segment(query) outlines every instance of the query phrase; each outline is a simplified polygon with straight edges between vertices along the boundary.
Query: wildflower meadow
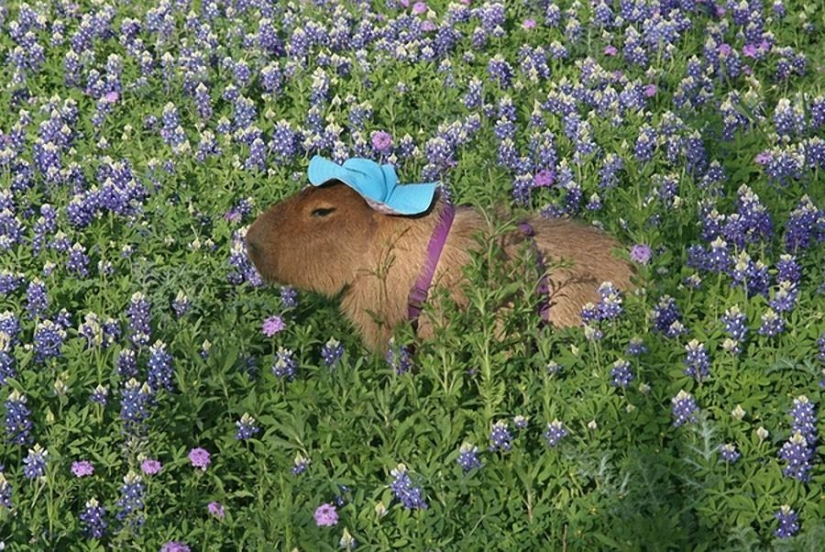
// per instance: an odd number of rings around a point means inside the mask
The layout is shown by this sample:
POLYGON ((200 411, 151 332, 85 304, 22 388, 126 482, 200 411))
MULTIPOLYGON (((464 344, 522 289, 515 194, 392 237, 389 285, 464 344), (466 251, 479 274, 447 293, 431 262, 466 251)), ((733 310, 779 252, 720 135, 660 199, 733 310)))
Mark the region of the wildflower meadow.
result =
POLYGON ((801 0, 380 0, 131 0, 35 0, 0 2, 0 510, 0 548, 7 550, 517 550, 821 550, 825 541, 825 65, 825 5, 801 0), (493 307, 515 288, 535 286, 535 265, 518 274, 504 274, 492 244, 482 244, 467 274, 469 307, 448 309, 449 324, 427 342, 417 342, 411 328, 400 327, 385 356, 368 353, 331 299, 263 283, 247 258, 243 234, 260 211, 307 185, 307 162, 316 153, 338 161, 360 156, 395 165, 403 183, 440 181, 452 200, 490 211, 580 218, 616 236, 638 273, 634 291, 602 283, 599 303, 584 306, 582 327, 559 329, 541 325, 534 294, 525 293, 501 320, 493 307))

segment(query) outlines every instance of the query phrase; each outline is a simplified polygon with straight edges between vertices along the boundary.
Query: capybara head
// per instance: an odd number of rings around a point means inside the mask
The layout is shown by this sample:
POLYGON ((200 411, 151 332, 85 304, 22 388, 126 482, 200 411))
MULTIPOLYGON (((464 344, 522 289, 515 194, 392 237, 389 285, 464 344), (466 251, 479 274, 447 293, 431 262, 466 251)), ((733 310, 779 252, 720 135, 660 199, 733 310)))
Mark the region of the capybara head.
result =
POLYGON ((338 181, 331 181, 319 187, 312 186, 276 204, 257 218, 247 231, 246 240, 249 255, 256 268, 266 280, 332 296, 351 283, 365 255, 369 253, 376 229, 378 215, 356 191, 338 181))

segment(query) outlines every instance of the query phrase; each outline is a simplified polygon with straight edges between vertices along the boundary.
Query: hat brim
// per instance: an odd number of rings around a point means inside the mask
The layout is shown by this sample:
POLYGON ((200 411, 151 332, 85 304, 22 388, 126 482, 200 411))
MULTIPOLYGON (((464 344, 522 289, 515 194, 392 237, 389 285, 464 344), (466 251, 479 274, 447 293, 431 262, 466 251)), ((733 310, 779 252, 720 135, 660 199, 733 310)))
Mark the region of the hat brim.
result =
MULTIPOLYGON (((341 181, 359 193, 373 209, 386 214, 409 215, 421 214, 429 209, 432 203, 438 183, 430 183, 395 185, 396 179, 394 171, 391 165, 380 166, 385 180, 392 179, 392 188, 389 196, 382 201, 369 192, 364 186, 369 186, 370 182, 359 182, 359 177, 351 171, 359 168, 339 165, 332 161, 317 155, 310 160, 307 174, 311 185, 320 186, 332 180, 341 181)), ((364 171, 364 177, 369 178, 364 171)))

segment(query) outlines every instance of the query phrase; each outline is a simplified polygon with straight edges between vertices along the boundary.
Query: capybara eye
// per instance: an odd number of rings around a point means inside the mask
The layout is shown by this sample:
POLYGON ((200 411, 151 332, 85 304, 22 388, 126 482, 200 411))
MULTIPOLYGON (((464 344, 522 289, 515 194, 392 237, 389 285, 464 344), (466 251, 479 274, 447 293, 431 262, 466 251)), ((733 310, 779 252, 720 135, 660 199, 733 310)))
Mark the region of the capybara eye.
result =
POLYGON ((328 216, 331 213, 336 210, 333 208, 316 208, 311 212, 311 216, 319 218, 328 216))

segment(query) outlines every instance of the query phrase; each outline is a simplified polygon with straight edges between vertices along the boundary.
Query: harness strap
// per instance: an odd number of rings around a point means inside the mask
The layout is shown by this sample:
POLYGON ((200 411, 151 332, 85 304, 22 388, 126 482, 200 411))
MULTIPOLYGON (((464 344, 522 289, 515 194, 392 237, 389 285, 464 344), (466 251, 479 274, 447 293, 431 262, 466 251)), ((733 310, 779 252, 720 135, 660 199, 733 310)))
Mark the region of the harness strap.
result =
POLYGON ((418 319, 428 296, 429 289, 444 246, 448 237, 455 214, 455 208, 451 203, 447 203, 432 234, 428 243, 425 262, 419 275, 408 296, 408 317, 415 332, 418 328, 418 319))

